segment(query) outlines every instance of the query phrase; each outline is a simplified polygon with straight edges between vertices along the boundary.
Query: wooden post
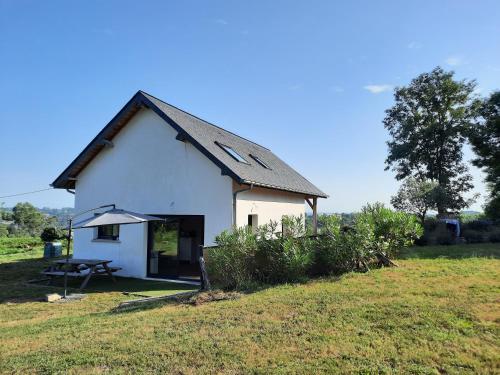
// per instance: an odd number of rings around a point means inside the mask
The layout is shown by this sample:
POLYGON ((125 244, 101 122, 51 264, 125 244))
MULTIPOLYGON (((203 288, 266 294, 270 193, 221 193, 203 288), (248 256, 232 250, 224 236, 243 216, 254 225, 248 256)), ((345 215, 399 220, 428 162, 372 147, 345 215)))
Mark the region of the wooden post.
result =
POLYGON ((306 198, 306 201, 312 210, 313 212, 312 222, 313 224, 313 235, 317 235, 318 231, 317 212, 317 197, 313 197, 312 199, 312 203, 311 200, 308 198, 306 198))
POLYGON ((203 248, 204 248, 201 244, 199 247, 200 254, 199 255, 199 262, 201 281, 201 290, 207 291, 211 291, 211 286, 206 268, 203 252, 203 248))
POLYGON ((316 235, 318 234, 318 227, 317 208, 317 197, 314 197, 313 200, 313 208, 312 206, 313 214, 313 234, 316 235))

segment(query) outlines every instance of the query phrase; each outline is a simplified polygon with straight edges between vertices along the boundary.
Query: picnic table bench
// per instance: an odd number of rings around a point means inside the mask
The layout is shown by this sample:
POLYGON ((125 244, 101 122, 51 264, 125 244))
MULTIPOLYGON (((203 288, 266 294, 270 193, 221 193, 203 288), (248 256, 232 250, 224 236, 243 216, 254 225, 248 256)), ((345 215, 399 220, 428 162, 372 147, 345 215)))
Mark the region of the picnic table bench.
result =
POLYGON ((65 274, 69 277, 85 277, 80 287, 80 290, 84 289, 87 285, 91 277, 95 275, 101 275, 106 274, 116 283, 113 273, 120 270, 120 267, 110 267, 111 260, 91 259, 77 259, 73 258, 67 260, 63 259, 57 260, 46 270, 41 273, 51 278, 50 282, 51 284, 54 278, 64 276, 65 274))

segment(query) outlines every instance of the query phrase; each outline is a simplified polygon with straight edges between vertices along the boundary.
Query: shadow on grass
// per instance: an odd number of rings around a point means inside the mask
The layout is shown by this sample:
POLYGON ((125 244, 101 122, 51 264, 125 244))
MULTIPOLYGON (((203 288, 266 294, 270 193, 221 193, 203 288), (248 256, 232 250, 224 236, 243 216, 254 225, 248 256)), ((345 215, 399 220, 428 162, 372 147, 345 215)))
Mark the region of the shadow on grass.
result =
MULTIPOLYGON (((62 277, 54 279, 52 283, 48 286, 48 280, 41 272, 49 266, 54 259, 48 260, 41 258, 28 258, 24 259, 14 259, 10 262, 0 263, 0 303, 21 303, 42 301, 46 293, 63 293, 64 282, 62 277), (29 281, 38 280, 35 282, 29 281)), ((94 275, 90 280, 86 288, 81 292, 86 294, 101 293, 119 293, 130 294, 136 298, 145 297, 152 297, 173 294, 197 289, 197 286, 161 281, 145 280, 121 277, 116 277, 116 284, 106 275, 94 275)), ((68 292, 73 293, 80 293, 79 287, 83 281, 83 278, 68 278, 68 292)))
POLYGON ((489 258, 500 259, 500 243, 484 243, 480 244, 467 244, 453 245, 423 246, 416 246, 406 249, 404 249, 398 257, 398 259, 435 259, 440 258, 455 259, 478 258, 489 258))
POLYGON ((28 258, 24 259, 13 259, 9 261, 2 260, 0 264, 0 304, 7 303, 12 303, 16 304, 30 302, 37 302, 42 300, 45 294, 58 292, 57 290, 46 285, 29 285, 28 281, 42 277, 40 272, 48 266, 49 262, 43 259, 37 258, 28 258))

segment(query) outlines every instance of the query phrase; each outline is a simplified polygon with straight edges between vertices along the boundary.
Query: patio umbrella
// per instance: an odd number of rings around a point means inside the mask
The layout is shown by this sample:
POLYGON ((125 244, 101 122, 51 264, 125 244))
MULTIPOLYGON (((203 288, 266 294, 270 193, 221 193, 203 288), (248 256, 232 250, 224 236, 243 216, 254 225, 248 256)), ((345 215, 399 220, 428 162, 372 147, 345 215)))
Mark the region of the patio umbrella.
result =
POLYGON ((135 224, 147 222, 152 221, 163 221, 164 219, 157 217, 133 212, 120 209, 112 209, 107 211, 85 220, 79 222, 72 225, 73 229, 87 228, 91 228, 106 225, 118 225, 135 224))
POLYGON ((115 225, 138 224, 153 221, 164 221, 164 219, 159 217, 147 215, 121 209, 116 209, 115 204, 106 205, 90 209, 76 214, 69 219, 68 228, 68 242, 66 256, 66 265, 64 277, 64 298, 67 298, 67 265, 69 261, 69 253, 72 229, 91 228, 106 225, 115 225), (107 207, 111 207, 113 208, 88 219, 81 221, 73 225, 73 219, 84 214, 107 207))

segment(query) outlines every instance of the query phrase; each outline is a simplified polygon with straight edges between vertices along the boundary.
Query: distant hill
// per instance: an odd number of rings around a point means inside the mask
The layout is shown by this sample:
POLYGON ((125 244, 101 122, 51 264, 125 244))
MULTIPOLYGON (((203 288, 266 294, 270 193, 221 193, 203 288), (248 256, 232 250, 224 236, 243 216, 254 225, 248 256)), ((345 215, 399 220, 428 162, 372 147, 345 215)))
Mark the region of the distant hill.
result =
POLYGON ((38 208, 39 211, 47 215, 53 216, 56 217, 60 225, 65 226, 67 223, 68 218, 75 213, 75 212, 74 208, 67 207, 58 209, 56 208, 42 207, 44 208, 38 208))
MULTIPOLYGON (((68 217, 74 214, 75 211, 74 208, 67 207, 63 208, 54 208, 44 207, 42 208, 37 208, 39 211, 46 215, 52 216, 56 217, 58 222, 61 226, 65 226, 67 223, 68 217)), ((12 207, 2 207, 1 209, 8 212, 12 212, 12 207)))

